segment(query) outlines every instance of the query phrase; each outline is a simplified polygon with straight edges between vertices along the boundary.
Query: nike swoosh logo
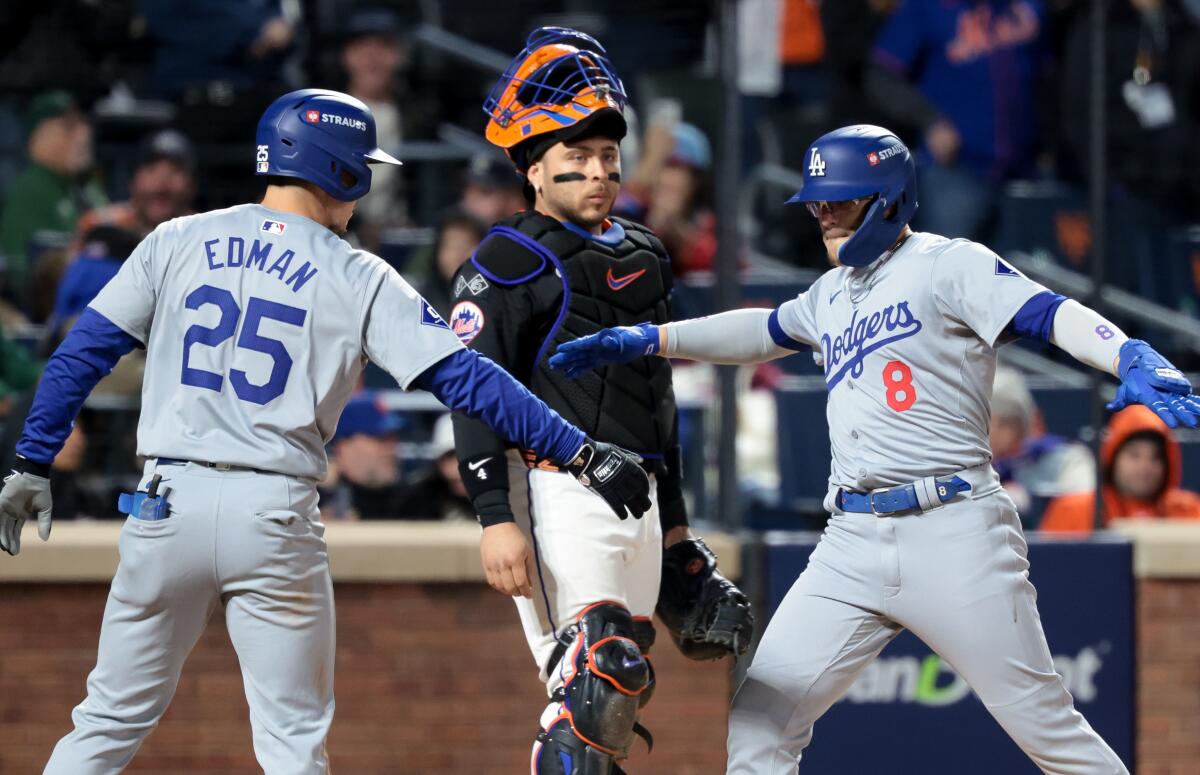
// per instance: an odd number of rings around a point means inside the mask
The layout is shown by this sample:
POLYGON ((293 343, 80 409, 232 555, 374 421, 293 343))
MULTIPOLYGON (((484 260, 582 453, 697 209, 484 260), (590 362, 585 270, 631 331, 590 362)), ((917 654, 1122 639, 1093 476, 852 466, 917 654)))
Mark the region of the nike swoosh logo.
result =
POLYGON ((832 304, 838 295, 839 296, 842 292, 842 290, 839 290, 829 296, 829 304, 832 304))
POLYGON ((620 291, 645 273, 647 269, 643 269, 620 278, 615 277, 611 268, 607 272, 606 280, 609 287, 615 291, 620 291))
POLYGON ((468 464, 469 470, 474 471, 494 458, 490 456, 488 457, 468 464))

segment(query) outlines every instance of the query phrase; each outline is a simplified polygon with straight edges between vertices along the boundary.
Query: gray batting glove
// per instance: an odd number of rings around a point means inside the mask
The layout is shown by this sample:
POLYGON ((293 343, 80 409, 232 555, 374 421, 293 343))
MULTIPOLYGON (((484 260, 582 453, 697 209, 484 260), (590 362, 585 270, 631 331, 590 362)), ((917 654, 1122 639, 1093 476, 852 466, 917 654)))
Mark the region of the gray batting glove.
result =
POLYGON ((0 549, 14 556, 19 554, 21 533, 25 520, 37 516, 39 537, 45 542, 50 538, 52 517, 52 502, 49 478, 14 471, 2 481, 4 486, 0 491, 0 549))

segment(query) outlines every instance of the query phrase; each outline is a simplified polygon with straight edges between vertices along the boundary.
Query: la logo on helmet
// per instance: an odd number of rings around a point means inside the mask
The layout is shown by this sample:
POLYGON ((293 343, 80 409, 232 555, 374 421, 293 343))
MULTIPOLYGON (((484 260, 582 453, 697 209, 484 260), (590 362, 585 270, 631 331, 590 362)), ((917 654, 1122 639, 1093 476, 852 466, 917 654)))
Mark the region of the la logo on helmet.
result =
POLYGON ((825 176, 826 164, 822 158, 817 147, 812 147, 808 169, 809 175, 814 177, 821 176, 825 176))

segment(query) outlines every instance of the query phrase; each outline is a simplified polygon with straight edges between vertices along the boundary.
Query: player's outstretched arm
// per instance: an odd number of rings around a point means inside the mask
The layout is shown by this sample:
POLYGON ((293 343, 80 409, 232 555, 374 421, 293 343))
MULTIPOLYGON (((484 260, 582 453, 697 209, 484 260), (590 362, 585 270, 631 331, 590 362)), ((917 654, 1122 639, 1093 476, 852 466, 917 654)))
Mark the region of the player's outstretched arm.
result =
POLYGON ((561 344, 550 360, 550 365, 574 377, 600 366, 624 363, 650 354, 720 364, 751 364, 775 359, 792 353, 803 346, 779 330, 772 309, 735 309, 711 316, 674 322, 659 326, 645 324, 630 327, 608 328, 594 334, 561 344))
POLYGON ((535 450, 573 475, 583 485, 602 497, 621 519, 631 515, 638 519, 650 508, 649 481, 638 456, 619 447, 589 438, 546 405, 519 382, 489 359, 471 350, 460 349, 435 364, 416 378, 414 384, 434 394, 449 408, 484 421, 506 438, 526 449, 535 450))
POLYGON ((118 360, 137 345, 136 340, 93 309, 88 307, 49 360, 35 393, 35 397, 16 448, 17 456, 12 473, 5 479, 0 495, 0 549, 12 555, 19 554, 21 530, 26 520, 37 518, 41 540, 48 540, 51 531, 52 509, 49 481, 50 464, 61 449, 84 400, 99 381, 110 372, 118 360))
POLYGON ((1111 411, 1117 411, 1131 404, 1140 403, 1150 408, 1171 428, 1182 424, 1195 428, 1200 418, 1200 398, 1193 394, 1190 382, 1165 358, 1144 341, 1129 338, 1116 326, 1091 309, 1073 300, 1062 300, 1055 312, 1050 341, 1083 363, 1119 377, 1121 381, 1114 400, 1106 406, 1111 411))

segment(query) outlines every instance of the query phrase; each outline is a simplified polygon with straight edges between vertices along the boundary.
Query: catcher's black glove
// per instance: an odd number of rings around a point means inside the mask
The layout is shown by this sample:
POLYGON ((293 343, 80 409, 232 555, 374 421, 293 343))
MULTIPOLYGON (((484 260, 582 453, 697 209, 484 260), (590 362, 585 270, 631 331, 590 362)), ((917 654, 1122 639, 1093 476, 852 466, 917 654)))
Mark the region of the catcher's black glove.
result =
POLYGON ((572 462, 564 467, 585 487, 600 495, 622 521, 630 514, 639 519, 651 507, 648 476, 641 467, 641 457, 618 446, 589 439, 572 462))
POLYGON ((717 571, 717 558, 700 538, 688 538, 664 549, 662 582, 656 611, 682 653, 689 658, 697 660, 711 660, 730 655, 739 656, 746 653, 754 634, 754 619, 748 598, 736 586, 717 571))

